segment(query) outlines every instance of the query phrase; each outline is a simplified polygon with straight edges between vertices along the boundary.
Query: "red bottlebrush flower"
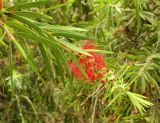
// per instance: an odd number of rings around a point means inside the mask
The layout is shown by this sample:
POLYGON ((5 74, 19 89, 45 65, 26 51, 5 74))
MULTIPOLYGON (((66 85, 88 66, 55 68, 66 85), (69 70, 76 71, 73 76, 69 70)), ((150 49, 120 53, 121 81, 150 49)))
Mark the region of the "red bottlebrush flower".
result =
POLYGON ((93 69, 88 69, 86 72, 87 75, 90 80, 93 81, 97 78, 96 77, 93 69))
POLYGON ((105 68, 105 64, 97 64, 95 68, 97 69, 95 70, 102 70, 100 69, 105 68))
POLYGON ((85 43, 84 47, 82 48, 87 49, 95 49, 95 46, 92 40, 87 40, 85 43))
MULTIPOLYGON (((96 53, 92 52, 88 52, 93 55, 91 56, 86 56, 82 54, 78 53, 78 55, 77 55, 79 63, 81 64, 84 70, 85 71, 88 78, 85 77, 81 72, 74 62, 67 63, 69 64, 69 66, 70 70, 75 78, 80 79, 86 80, 89 79, 91 81, 100 80, 101 83, 103 83, 106 81, 102 79, 108 71, 107 69, 106 71, 106 63, 105 63, 103 55, 96 53)), ((95 46, 92 40, 87 40, 82 48, 85 49, 95 49, 95 46)))
POLYGON ((89 62, 86 64, 87 69, 88 68, 92 68, 93 67, 93 63, 89 62))
POLYGON ((104 80, 99 81, 103 84, 107 81, 104 80))
POLYGON ((103 74, 102 73, 98 73, 96 77, 98 79, 103 77, 103 74))
POLYGON ((81 58, 79 60, 80 64, 84 64, 85 63, 85 59, 81 58))
POLYGON ((107 74, 109 71, 107 68, 104 72, 103 70, 103 74, 107 74))
POLYGON ((94 56, 95 60, 96 68, 97 70, 101 70, 101 69, 106 67, 106 64, 105 64, 103 56, 101 54, 97 54, 94 56))
POLYGON ((99 54, 95 54, 97 55, 94 55, 96 65, 97 64, 105 64, 104 60, 103 55, 99 54))
POLYGON ((81 72, 74 62, 70 63, 72 64, 69 64, 70 71, 71 71, 73 75, 77 78, 83 78, 83 76, 81 72))
MULTIPOLYGON (((91 40, 87 40, 85 43, 85 44, 83 48, 84 49, 95 49, 95 46, 93 41, 91 40)), ((90 52, 91 55, 94 55, 94 52, 90 52)))

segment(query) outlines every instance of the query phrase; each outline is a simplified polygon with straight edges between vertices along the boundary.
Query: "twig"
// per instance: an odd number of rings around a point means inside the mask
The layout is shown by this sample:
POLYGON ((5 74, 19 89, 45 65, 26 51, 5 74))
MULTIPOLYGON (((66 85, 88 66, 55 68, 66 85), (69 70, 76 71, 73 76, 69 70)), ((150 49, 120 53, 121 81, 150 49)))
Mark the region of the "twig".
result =
POLYGON ((103 89, 99 89, 104 85, 101 84, 96 90, 97 91, 95 91, 86 98, 81 104, 82 107, 88 100, 90 98, 95 95, 99 92, 99 90, 101 91, 103 89))
POLYGON ((93 110, 92 119, 91 123, 94 123, 95 118, 96 108, 98 97, 98 95, 97 95, 94 103, 93 110))
POLYGON ((4 9, 3 8, 3 0, 0 0, 0 10, 4 9))
POLYGON ((10 40, 15 40, 15 38, 6 27, 1 21, 0 24, 3 28, 5 31, 7 35, 10 40))

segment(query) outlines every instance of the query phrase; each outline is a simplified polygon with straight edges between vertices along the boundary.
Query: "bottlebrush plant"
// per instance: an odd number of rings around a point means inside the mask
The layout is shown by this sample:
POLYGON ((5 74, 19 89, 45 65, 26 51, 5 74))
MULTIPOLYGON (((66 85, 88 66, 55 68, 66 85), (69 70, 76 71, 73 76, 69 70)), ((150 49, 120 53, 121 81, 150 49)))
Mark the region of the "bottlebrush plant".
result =
POLYGON ((160 95, 160 44, 159 31, 160 27, 159 18, 160 13, 159 9, 160 4, 159 0, 150 1, 138 0, 131 1, 121 0, 36 0, 0 0, 0 93, 0 123, 57 123, 61 122, 68 123, 154 123, 160 123, 160 107, 159 103, 160 95), (79 47, 75 45, 80 40, 84 41, 83 45, 79 47))

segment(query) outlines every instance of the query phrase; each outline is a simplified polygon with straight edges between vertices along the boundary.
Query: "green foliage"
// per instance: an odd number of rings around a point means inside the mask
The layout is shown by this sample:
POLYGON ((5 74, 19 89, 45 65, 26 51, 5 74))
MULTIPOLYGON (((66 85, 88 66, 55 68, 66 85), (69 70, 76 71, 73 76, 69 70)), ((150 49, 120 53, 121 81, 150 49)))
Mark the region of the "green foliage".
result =
POLYGON ((94 0, 56 0, 52 1, 44 0, 16 0, 12 3, 5 1, 5 8, 0 11, 0 92, 0 122, 5 123, 12 123, 16 122, 29 123, 54 123, 58 122, 73 123, 116 123, 133 122, 137 123, 141 122, 156 123, 160 123, 160 86, 160 34, 160 4, 159 0, 94 0), (75 54, 81 53, 90 57, 89 51, 103 53, 109 70, 105 77, 108 81, 104 84, 97 82, 92 83, 87 81, 77 80, 73 77, 68 67, 67 60, 73 60, 84 75, 86 75, 75 54), (92 39, 99 48, 95 50, 90 49, 85 51, 76 45, 82 45, 85 39, 92 39))

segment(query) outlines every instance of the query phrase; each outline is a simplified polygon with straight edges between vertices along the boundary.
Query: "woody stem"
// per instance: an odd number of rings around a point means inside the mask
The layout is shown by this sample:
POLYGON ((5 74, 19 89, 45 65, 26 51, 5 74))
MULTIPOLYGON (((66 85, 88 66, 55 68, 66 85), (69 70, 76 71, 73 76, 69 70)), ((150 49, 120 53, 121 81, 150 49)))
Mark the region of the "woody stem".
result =
POLYGON ((0 0, 0 10, 4 9, 3 8, 3 0, 0 0))

